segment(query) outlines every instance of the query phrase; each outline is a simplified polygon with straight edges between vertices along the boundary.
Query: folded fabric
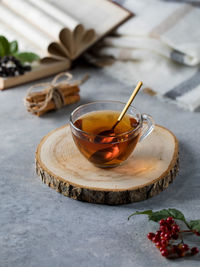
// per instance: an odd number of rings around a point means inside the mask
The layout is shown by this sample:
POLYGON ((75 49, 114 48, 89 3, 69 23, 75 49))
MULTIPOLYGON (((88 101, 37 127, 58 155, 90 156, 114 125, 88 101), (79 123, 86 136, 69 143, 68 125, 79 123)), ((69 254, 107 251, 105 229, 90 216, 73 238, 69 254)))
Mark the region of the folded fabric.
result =
POLYGON ((136 15, 117 29, 114 36, 109 36, 104 39, 101 47, 97 53, 101 56, 110 55, 117 59, 113 65, 104 68, 104 71, 110 75, 130 85, 135 83, 139 80, 143 80, 146 91, 165 100, 171 100, 175 103, 192 111, 197 110, 200 106, 200 8, 193 5, 171 1, 147 0, 140 1, 136 0, 124 0, 122 4, 136 15))
MULTIPOLYGON (((200 63, 200 9, 192 5, 175 2, 170 2, 154 0, 145 0, 141 1, 135 0, 124 0, 124 6, 133 12, 135 16, 116 30, 117 36, 105 38, 104 45, 110 47, 118 48, 118 52, 115 48, 113 51, 114 56, 120 59, 135 59, 135 55, 137 49, 145 49, 155 53, 157 53, 173 60, 190 66, 194 66, 200 63)), ((100 52, 106 54, 108 53, 106 48, 100 52)), ((109 53, 113 52, 109 49, 109 53)))

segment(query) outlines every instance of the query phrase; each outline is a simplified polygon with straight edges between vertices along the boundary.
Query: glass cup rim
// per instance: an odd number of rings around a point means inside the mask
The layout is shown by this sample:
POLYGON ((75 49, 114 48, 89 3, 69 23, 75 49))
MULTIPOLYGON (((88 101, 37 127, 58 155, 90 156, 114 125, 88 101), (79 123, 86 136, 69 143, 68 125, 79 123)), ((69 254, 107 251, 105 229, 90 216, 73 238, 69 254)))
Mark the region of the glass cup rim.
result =
MULTIPOLYGON (((103 101, 96 101, 90 102, 86 104, 81 105, 79 106, 71 112, 70 117, 70 125, 77 131, 85 134, 90 136, 107 137, 111 137, 109 136, 104 136, 87 132, 82 130, 75 126, 72 120, 72 117, 76 111, 78 111, 80 108, 91 105, 91 104, 104 103, 116 103, 126 105, 126 103, 119 101, 105 100, 101 100, 103 101)), ((137 127, 129 131, 119 134, 116 135, 115 138, 123 136, 128 134, 128 135, 133 133, 135 132, 141 127, 142 123, 142 115, 134 106, 130 105, 129 108, 131 108, 138 113, 139 117, 139 123, 137 127)))

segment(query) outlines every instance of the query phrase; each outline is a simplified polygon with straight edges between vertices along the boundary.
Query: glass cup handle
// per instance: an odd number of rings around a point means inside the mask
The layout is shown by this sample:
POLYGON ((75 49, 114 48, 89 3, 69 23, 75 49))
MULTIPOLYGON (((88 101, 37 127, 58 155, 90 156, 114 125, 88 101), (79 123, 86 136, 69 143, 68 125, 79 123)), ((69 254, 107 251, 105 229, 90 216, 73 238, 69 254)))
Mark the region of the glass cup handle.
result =
POLYGON ((153 119, 150 115, 143 113, 145 114, 142 114, 143 123, 144 122, 146 122, 144 126, 143 124, 142 134, 139 140, 140 142, 144 140, 154 129, 155 125, 155 123, 153 119))

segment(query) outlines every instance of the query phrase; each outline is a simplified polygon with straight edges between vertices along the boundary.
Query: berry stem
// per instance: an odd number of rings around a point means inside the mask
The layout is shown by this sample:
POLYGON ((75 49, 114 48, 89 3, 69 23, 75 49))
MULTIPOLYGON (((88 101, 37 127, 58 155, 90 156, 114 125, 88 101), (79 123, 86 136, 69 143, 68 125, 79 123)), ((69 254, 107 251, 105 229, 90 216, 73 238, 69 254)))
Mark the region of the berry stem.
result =
POLYGON ((180 233, 195 233, 197 231, 193 230, 181 230, 180 233))

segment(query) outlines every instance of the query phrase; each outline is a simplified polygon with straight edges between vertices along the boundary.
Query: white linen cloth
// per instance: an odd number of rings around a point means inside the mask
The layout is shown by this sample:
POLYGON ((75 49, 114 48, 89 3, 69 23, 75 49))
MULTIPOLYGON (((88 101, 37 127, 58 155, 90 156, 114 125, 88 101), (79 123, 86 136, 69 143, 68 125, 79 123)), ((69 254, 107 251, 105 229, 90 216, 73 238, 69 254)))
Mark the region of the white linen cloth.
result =
POLYGON ((188 4, 183 1, 151 0, 125 0, 116 2, 124 4, 122 5, 134 13, 133 17, 122 25, 115 31, 115 35, 106 37, 103 42, 103 46, 98 52, 99 55, 111 55, 117 60, 113 65, 105 68, 106 72, 115 77, 126 82, 130 85, 140 80, 144 81, 145 87, 149 88, 159 97, 167 97, 163 99, 169 99, 174 101, 180 105, 194 111, 200 106, 200 15, 200 5, 196 4, 188 4))

